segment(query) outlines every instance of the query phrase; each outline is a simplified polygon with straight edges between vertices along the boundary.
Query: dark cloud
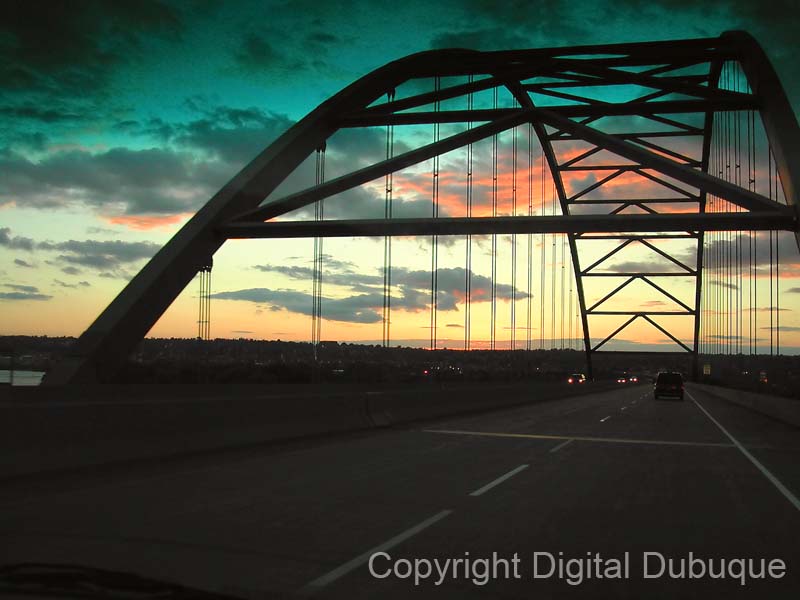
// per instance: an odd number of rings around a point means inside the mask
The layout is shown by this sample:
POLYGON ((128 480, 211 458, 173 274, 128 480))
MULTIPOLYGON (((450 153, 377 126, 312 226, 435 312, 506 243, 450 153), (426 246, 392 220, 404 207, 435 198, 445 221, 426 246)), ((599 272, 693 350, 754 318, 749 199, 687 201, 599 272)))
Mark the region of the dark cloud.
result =
MULTIPOLYGON (((768 266, 770 262, 770 242, 768 232, 762 232, 752 236, 745 234, 733 234, 731 239, 713 239, 706 245, 704 262, 706 269, 712 271, 729 269, 729 259, 734 261, 733 267, 740 252, 744 270, 751 262, 751 245, 752 247, 752 262, 760 267, 768 266)), ((800 264, 797 243, 794 236, 784 234, 777 236, 778 253, 782 265, 795 265, 800 264)), ((710 237, 720 234, 709 234, 710 237)))
POLYGON ((245 108, 217 107, 206 111, 202 118, 183 124, 174 125, 171 130, 164 124, 161 128, 161 135, 169 135, 169 140, 184 148, 203 151, 212 157, 237 166, 244 166, 289 128, 295 122, 284 115, 263 111, 255 107, 245 108))
POLYGON ((490 50, 529 48, 552 45, 585 44, 599 24, 591 23, 597 12, 596 4, 589 7, 564 0, 546 0, 538 2, 531 2, 524 0, 509 0, 505 2, 495 2, 491 0, 466 0, 457 4, 455 9, 461 12, 460 19, 451 19, 447 22, 452 28, 433 37, 430 47, 437 48, 454 47, 490 50))
POLYGON ((11 236, 11 229, 6 227, 7 228, 0 228, 0 246, 1 246, 11 249, 26 250, 30 251, 34 249, 35 243, 31 238, 16 236, 11 236))
POLYGON ((114 272, 127 265, 131 265, 153 256, 161 246, 151 242, 129 242, 118 240, 105 241, 95 240, 71 240, 60 242, 53 242, 49 241, 37 242, 29 238, 12 237, 10 228, 2 228, 0 232, 0 246, 15 248, 20 248, 31 251, 41 251, 58 253, 58 261, 70 264, 60 268, 65 274, 76 275, 82 271, 73 265, 79 265, 94 268, 105 272, 100 276, 116 276, 114 272))
POLYGON ((153 256, 161 245, 149 242, 135 242, 86 240, 82 241, 70 240, 65 242, 40 242, 37 249, 55 252, 61 252, 58 257, 59 260, 74 265, 79 265, 105 271, 112 271, 126 265, 133 264, 153 256))
POLYGON ((472 29, 440 33, 431 40, 430 45, 432 49, 461 48, 486 51, 493 50, 526 48, 531 46, 530 38, 515 32, 507 27, 496 27, 472 29))
POLYGON ((330 45, 342 42, 341 38, 329 32, 323 31, 313 31, 306 36, 306 42, 309 44, 330 45))
POLYGON ((53 283, 58 286, 64 288, 69 288, 90 287, 91 284, 85 281, 81 281, 77 283, 69 283, 56 279, 54 279, 53 283))
MULTIPOLYGON (((620 262, 607 267, 603 263, 597 267, 598 272, 635 273, 643 272, 660 273, 666 273, 685 272, 680 267, 663 258, 650 260, 628 261, 620 262)), ((688 264, 689 267, 693 267, 693 264, 688 264)), ((686 271, 687 276, 691 275, 686 271)), ((695 262, 693 257, 692 263, 695 262)))
MULTIPOLYGON (((315 20, 310 31, 303 36, 287 35, 286 30, 261 26, 258 31, 252 31, 245 34, 233 52, 232 58, 235 66, 250 75, 276 77, 283 79, 293 79, 309 73, 326 73, 329 69, 329 56, 333 48, 344 43, 342 38, 330 32, 330 28, 315 20)), ((315 5, 312 10, 318 12, 321 6, 315 5)), ((301 10, 295 14, 302 14, 301 10)))
MULTIPOLYGON (((257 303, 267 303, 271 305, 273 310, 285 310, 290 312, 308 315, 312 315, 312 296, 307 293, 289 290, 274 290, 266 288, 252 288, 227 292, 220 292, 213 294, 212 298, 224 300, 239 300, 257 303)), ((376 308, 381 306, 382 296, 375 294, 365 294, 342 298, 324 298, 323 303, 323 317, 330 320, 343 321, 357 323, 376 323, 382 320, 381 316, 376 308)))
POLYGON ((50 124, 64 122, 74 122, 84 120, 87 116, 73 112, 66 112, 61 110, 49 108, 47 110, 37 106, 25 106, 7 107, 0 107, 0 116, 7 119, 27 119, 37 121, 46 124, 50 124))
POLYGON ((39 289, 35 286, 19 284, 7 284, 2 284, 2 287, 13 290, 9 292, 0 292, 0 300, 49 300, 52 296, 40 293, 39 289))
POLYGON ((729 282, 717 280, 710 280, 710 284, 718 287, 722 287, 734 290, 738 290, 738 286, 735 284, 729 282))
MULTIPOLYGON (((735 270, 737 257, 741 253, 743 269, 746 271, 751 259, 749 248, 753 247, 752 258, 754 264, 762 268, 770 264, 769 235, 765 232, 752 236, 745 234, 732 234, 731 239, 714 239, 715 234, 708 234, 704 252, 704 268, 710 272, 730 269, 730 259, 735 270)), ((680 272, 680 268, 664 258, 655 256, 651 259, 620 262, 607 267, 603 264, 598 267, 600 271, 623 272, 680 272)), ((779 253, 783 266, 800 264, 795 238, 789 235, 779 235, 778 240, 779 253)), ((696 251, 692 249, 684 249, 671 253, 675 258, 693 269, 696 264, 696 251)))
POLYGON ((42 301, 51 299, 53 296, 39 293, 17 292, 0 292, 0 300, 27 300, 42 301))
POLYGON ((288 74, 306 69, 305 62, 297 58, 293 57, 282 48, 278 50, 273 40, 268 39, 264 34, 250 33, 243 38, 239 46, 234 53, 233 57, 237 65, 248 71, 257 72, 267 72, 288 74))
MULTIPOLYGON (((383 283, 382 275, 359 275, 352 271, 339 272, 329 267, 323 260, 323 280, 325 285, 335 285, 348 287, 355 291, 372 291, 383 283)), ((254 268, 263 272, 276 273, 297 281, 312 281, 314 275, 312 267, 273 265, 259 265, 254 268)))
POLYGON ((16 284, 3 284, 3 287, 19 292, 30 293, 35 293, 39 291, 37 287, 33 286, 16 284))
MULTIPOLYGON (((385 214, 385 197, 380 189, 360 186, 325 199, 324 204, 324 219, 383 219, 385 214)), ((392 217, 397 218, 429 217, 431 213, 431 201, 429 197, 421 199, 414 195, 406 197, 395 194, 392 201, 392 217)), ((314 218, 314 204, 285 214, 281 217, 288 220, 309 220, 314 218)), ((450 243, 448 237, 442 236, 442 243, 450 243)), ((276 198, 284 195, 276 193, 276 198)), ((443 210, 440 215, 447 216, 443 210)))
MULTIPOLYGON (((347 168, 351 169, 381 161, 386 158, 386 131, 374 128, 343 128, 332 135, 327 142, 326 161, 335 172, 339 163, 343 163, 340 168, 347 168)), ((410 146, 401 140, 396 139, 393 148, 394 156, 409 151, 410 146)))
POLYGON ((118 231, 113 229, 102 227, 91 226, 86 228, 86 233, 91 235, 96 234, 111 235, 115 235, 119 233, 118 231))
POLYGON ((34 265, 24 260, 17 258, 15 259, 14 260, 14 264, 20 267, 27 268, 35 268, 34 265))
POLYGON ((192 97, 185 102, 187 110, 198 114, 198 118, 181 122, 167 122, 160 118, 152 118, 142 121, 128 120, 117 123, 114 129, 129 135, 147 137, 177 150, 203 154, 208 160, 227 162, 227 172, 230 177, 236 168, 244 166, 295 123, 284 114, 264 111, 256 107, 241 108, 225 106, 211 106, 205 97, 192 97))
MULTIPOLYGON (((51 209, 78 203, 88 206, 105 217, 148 215, 169 216, 194 212, 226 183, 235 172, 246 164, 294 123, 286 116, 264 112, 257 108, 207 107, 194 103, 195 109, 203 113, 199 119, 170 124, 155 118, 146 122, 124 121, 124 128, 128 134, 147 137, 159 142, 161 147, 134 150, 120 147, 100 152, 74 150, 54 152, 36 161, 14 152, 0 153, 0 170, 5 174, 0 183, 0 205, 14 203, 18 206, 51 209)), ((299 188, 313 184, 306 176, 299 188)))
POLYGON ((124 279, 128 280, 131 279, 132 275, 121 269, 116 271, 103 271, 98 274, 99 278, 110 279, 124 279))
POLYGON ((229 169, 223 169, 213 162, 198 160, 189 153, 160 148, 137 150, 115 148, 98 154, 82 151, 69 151, 52 154, 37 162, 13 153, 0 156, 0 170, 5 174, 0 183, 0 203, 14 202, 20 207, 43 208, 61 207, 74 203, 83 203, 106 215, 169 214, 193 212, 215 192, 230 175, 229 169))
POLYGON ((97 0, 78 0, 66 3, 37 0, 12 0, 4 6, 3 18, 0 22, 0 54, 5 58, 0 65, 0 77, 7 91, 23 90, 29 99, 27 104, 15 106, 19 110, 31 110, 29 118, 47 117, 47 111, 37 114, 33 107, 53 105, 49 103, 36 104, 33 99, 56 98, 58 106, 66 98, 84 99, 86 95, 105 91, 117 69, 143 55, 148 42, 154 39, 178 41, 183 27, 182 19, 178 10, 158 0, 145 0, 134 2, 105 2, 97 0))
MULTIPOLYGON (((323 297, 323 318, 358 323, 370 323, 381 321, 383 301, 383 277, 382 268, 377 274, 359 273, 351 263, 328 264, 323 261, 323 288, 328 291, 330 286, 337 286, 348 289, 351 295, 343 298, 323 297)), ((431 308, 431 285, 430 271, 394 267, 392 271, 392 308, 417 313, 431 308)), ((308 293, 289 290, 272 290, 265 287, 214 294, 215 298, 243 300, 258 303, 270 303, 273 310, 285 310, 307 315, 311 315, 312 297, 308 293)), ((464 300, 466 270, 462 268, 443 268, 438 271, 437 307, 442 311, 455 311, 464 300)), ((309 283, 313 276, 313 268, 302 266, 258 265, 253 267, 264 272, 277 273, 295 281, 309 283)), ((476 303, 489 301, 491 293, 491 278, 473 273, 471 282, 472 301, 476 303)), ((504 301, 527 298, 528 294, 507 284, 499 283, 495 287, 498 300, 504 301)))

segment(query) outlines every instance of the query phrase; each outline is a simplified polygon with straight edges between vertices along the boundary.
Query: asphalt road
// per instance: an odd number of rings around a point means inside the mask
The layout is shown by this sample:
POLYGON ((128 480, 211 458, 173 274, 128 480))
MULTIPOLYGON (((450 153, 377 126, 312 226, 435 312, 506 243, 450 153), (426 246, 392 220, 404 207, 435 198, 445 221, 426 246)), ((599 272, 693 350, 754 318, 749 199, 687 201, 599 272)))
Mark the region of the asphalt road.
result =
POLYGON ((324 598, 800 598, 800 431, 690 388, 685 401, 653 400, 650 386, 620 387, 614 390, 485 414, 418 423, 413 426, 107 468, 27 480, 0 488, 0 564, 27 562, 70 563, 127 571, 247 598, 313 597, 324 598), (710 569, 724 576, 690 578, 679 570, 692 554, 694 573, 710 569))

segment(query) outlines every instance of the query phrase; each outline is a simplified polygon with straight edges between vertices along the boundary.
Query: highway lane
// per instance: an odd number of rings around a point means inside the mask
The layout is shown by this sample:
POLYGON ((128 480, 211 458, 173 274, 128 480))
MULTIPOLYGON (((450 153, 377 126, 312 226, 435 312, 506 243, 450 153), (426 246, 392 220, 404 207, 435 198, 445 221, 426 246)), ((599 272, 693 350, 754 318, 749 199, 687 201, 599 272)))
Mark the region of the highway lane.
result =
MULTIPOLYGON (((800 494, 797 464, 800 453, 799 431, 695 390, 685 402, 653 401, 649 386, 622 387, 611 391, 484 414, 431 421, 402 428, 146 464, 72 481, 40 482, 36 488, 0 490, 0 562, 73 562, 136 572, 254 598, 309 595, 322 598, 429 597, 498 598, 646 597, 743 597, 796 598, 800 592, 800 512, 790 500, 800 494), (499 556, 519 558, 520 579, 497 577, 480 586, 461 576, 446 576, 439 587, 429 578, 416 588, 412 580, 391 576, 380 580, 369 574, 368 558, 378 551, 409 560, 499 556), (657 552, 670 557, 783 559, 789 572, 780 580, 700 580, 642 579, 642 552, 657 552), (629 579, 587 579, 574 586, 557 577, 533 579, 532 559, 534 551, 574 558, 596 553, 605 558, 631 557, 629 579), (789 498, 737 447, 736 442, 787 490, 789 498), (737 441, 730 440, 709 414, 737 441)), ((390 559, 377 563, 385 571, 390 559)))

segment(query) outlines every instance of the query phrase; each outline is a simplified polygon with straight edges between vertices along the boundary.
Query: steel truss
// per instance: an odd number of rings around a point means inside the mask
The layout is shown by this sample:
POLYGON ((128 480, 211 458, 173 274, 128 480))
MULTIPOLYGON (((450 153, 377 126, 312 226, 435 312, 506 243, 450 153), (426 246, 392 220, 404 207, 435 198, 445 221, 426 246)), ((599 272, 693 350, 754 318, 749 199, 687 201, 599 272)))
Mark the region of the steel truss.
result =
POLYGON ((70 355, 46 376, 46 385, 96 381, 98 372, 113 373, 184 288, 227 239, 332 236, 460 235, 486 233, 567 233, 590 373, 593 354, 638 318, 647 321, 697 360, 704 231, 718 230, 798 230, 797 187, 800 181, 800 130, 776 73, 757 42, 745 32, 727 32, 719 38, 495 52, 441 50, 419 53, 385 65, 348 86, 300 120, 235 176, 153 257, 78 340, 70 355), (536 216, 276 222, 269 220, 515 127, 531 124, 549 166, 562 216, 536 216), (347 128, 428 124, 464 123, 464 130, 301 191, 276 199, 274 192, 279 184, 338 130, 347 128), (714 117, 718 112, 758 110, 774 155, 787 206, 708 173, 714 117), (603 305, 636 280, 643 282, 678 307, 671 311, 604 310, 603 305), (672 272, 603 272, 602 267, 623 248, 637 244, 670 261, 672 272), (440 102, 505 87, 517 103, 513 108, 443 110, 440 102), (667 194, 625 199, 600 193, 618 178, 637 177, 657 185, 667 194), (721 68, 728 61, 739 62, 753 93, 732 92, 718 87, 721 68), (396 98, 394 91, 409 80, 463 77, 467 83, 436 85, 434 91, 396 98), (593 277, 620 277, 623 282, 599 300, 587 305, 583 280, 593 277), (694 320, 694 342, 688 346, 658 320, 660 315, 680 315, 694 320), (619 315, 627 318, 621 326, 594 345, 590 336, 590 316, 619 315), (665 276, 694 279, 694 302, 681 301, 660 283, 665 276), (616 247, 588 266, 581 266, 581 248, 599 240, 619 242, 616 247), (669 238, 695 242, 694 261, 675 257, 658 245, 669 238), (743 212, 705 214, 708 194, 721 198, 743 212), (597 90, 613 87, 638 90, 620 102, 597 98, 597 90), (611 132, 601 121, 609 117, 624 117, 625 129, 611 132), (564 159, 558 148, 565 143, 585 146, 578 154, 564 159), (568 184, 572 173, 595 174, 581 185, 568 184))

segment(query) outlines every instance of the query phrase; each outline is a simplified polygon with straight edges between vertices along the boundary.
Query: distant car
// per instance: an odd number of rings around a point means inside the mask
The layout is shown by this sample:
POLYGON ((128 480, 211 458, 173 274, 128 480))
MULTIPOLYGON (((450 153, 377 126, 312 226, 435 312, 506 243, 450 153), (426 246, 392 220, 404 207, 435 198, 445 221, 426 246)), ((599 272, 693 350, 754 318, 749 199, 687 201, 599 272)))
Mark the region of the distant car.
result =
POLYGON ((628 381, 628 377, 625 375, 621 375, 616 378, 616 382, 622 384, 626 384, 628 381))
POLYGON ((674 372, 663 372, 658 374, 654 387, 654 399, 658 399, 664 397, 676 397, 682 401, 684 398, 684 384, 682 374, 674 372))
POLYGON ((639 380, 637 375, 631 375, 628 379, 629 382, 632 383, 638 383, 639 380))
POLYGON ((569 376, 567 380, 568 384, 586 384, 586 378, 585 374, 581 373, 574 373, 569 376))

